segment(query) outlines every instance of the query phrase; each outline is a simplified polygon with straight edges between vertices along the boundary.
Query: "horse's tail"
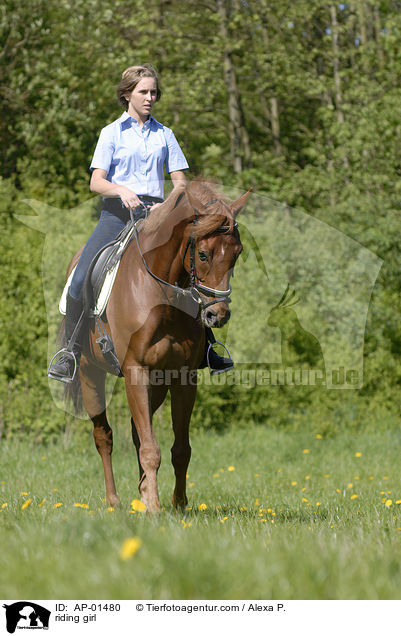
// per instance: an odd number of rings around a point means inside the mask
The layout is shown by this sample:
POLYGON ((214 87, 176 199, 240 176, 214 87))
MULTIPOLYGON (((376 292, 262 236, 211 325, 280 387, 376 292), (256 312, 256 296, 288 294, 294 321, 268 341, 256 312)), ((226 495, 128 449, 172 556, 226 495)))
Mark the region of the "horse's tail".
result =
MULTIPOLYGON (((75 415, 80 415, 83 411, 82 392, 79 372, 77 368, 73 381, 64 385, 64 398, 67 404, 72 405, 75 415)), ((60 348, 63 348, 67 346, 67 341, 65 333, 65 318, 61 321, 57 339, 60 348)))

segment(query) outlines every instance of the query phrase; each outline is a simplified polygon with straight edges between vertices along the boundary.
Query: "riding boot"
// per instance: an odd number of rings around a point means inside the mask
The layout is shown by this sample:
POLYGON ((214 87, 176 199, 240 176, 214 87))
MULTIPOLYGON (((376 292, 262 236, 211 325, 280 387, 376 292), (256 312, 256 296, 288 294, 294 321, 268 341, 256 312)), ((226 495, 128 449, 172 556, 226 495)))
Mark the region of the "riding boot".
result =
POLYGON ((209 367, 212 375, 225 372, 233 368, 234 368, 234 363, 230 356, 228 358, 219 356, 213 349, 214 344, 216 344, 216 340, 210 327, 205 327, 205 333, 206 337, 204 354, 202 362, 199 368, 204 368, 209 367))
POLYGON ((81 299, 77 300, 68 293, 67 295, 65 327, 65 335, 67 344, 66 349, 62 350, 59 359, 53 364, 51 364, 48 370, 48 376, 53 379, 59 380, 63 382, 72 382, 79 365, 82 347, 83 328, 86 321, 81 317, 83 310, 83 303, 81 299), (73 335, 74 334, 74 341, 70 347, 70 342, 73 335), (80 319, 81 321, 76 332, 75 331, 77 324, 80 319))

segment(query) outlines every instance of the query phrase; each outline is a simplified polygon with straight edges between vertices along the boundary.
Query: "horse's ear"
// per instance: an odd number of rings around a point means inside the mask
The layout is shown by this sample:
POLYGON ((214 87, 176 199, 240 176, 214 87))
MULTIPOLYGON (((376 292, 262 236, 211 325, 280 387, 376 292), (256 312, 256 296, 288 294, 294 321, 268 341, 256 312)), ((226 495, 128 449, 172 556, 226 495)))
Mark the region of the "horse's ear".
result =
POLYGON ((246 204, 247 200, 253 189, 252 186, 247 192, 234 202, 232 203, 230 207, 234 217, 235 218, 246 204))

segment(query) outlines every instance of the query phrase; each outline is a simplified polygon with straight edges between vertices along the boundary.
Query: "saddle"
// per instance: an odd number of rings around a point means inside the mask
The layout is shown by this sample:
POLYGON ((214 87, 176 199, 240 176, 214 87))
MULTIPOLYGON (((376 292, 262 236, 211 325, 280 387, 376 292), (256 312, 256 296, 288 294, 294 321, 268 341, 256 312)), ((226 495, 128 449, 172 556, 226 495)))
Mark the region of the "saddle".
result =
MULTIPOLYGON (((139 221, 129 222, 116 239, 106 245, 95 255, 88 269, 83 288, 83 305, 85 317, 95 319, 100 336, 96 341, 99 345, 105 359, 111 366, 115 375, 122 377, 122 372, 116 355, 111 337, 106 332, 103 325, 102 316, 105 312, 122 257, 133 237, 139 221)), ((59 304, 59 310, 61 314, 66 315, 66 300, 71 281, 75 271, 75 266, 67 279, 59 304)))

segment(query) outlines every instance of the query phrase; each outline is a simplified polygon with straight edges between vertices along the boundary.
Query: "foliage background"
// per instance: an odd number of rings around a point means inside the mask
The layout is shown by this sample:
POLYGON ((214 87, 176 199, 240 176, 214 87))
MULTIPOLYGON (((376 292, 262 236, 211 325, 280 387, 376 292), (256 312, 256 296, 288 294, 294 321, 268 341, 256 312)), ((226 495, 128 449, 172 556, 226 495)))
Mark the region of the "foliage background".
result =
MULTIPOLYGON (((397 417, 401 365, 399 216, 401 187, 400 2, 393 0, 357 0, 339 5, 315 0, 287 2, 260 0, 208 0, 203 2, 172 0, 116 0, 112 6, 103 0, 30 0, 25 3, 3 0, 0 16, 1 169, 0 226, 1 291, 0 322, 0 437, 29 436, 43 442, 63 432, 82 431, 86 426, 54 407, 45 373, 48 350, 48 317, 51 330, 56 310, 46 305, 42 282, 42 263, 46 224, 23 225, 14 215, 33 214, 25 199, 41 202, 54 232, 62 239, 57 244, 57 276, 72 255, 70 237, 80 241, 88 224, 96 222, 96 200, 89 201, 88 168, 100 128, 121 114, 114 91, 124 67, 147 60, 160 70, 164 94, 154 115, 173 129, 191 165, 191 177, 200 174, 218 179, 227 187, 246 189, 252 184, 256 193, 311 215, 340 231, 384 259, 371 299, 364 340, 364 387, 353 391, 330 391, 307 387, 201 387, 192 425, 221 429, 233 423, 246 425, 252 421, 269 425, 297 427, 306 421, 328 433, 336 428, 372 425, 397 417)), ((238 327, 238 342, 252 341, 252 329, 262 329, 267 316, 252 316, 251 326, 246 320, 238 327)), ((120 382, 112 402, 113 416, 119 421, 128 417, 120 382)), ((245 292, 235 278, 237 309, 246 314, 245 292)))

